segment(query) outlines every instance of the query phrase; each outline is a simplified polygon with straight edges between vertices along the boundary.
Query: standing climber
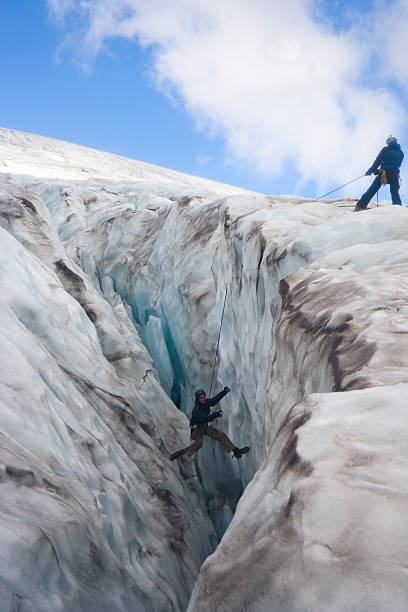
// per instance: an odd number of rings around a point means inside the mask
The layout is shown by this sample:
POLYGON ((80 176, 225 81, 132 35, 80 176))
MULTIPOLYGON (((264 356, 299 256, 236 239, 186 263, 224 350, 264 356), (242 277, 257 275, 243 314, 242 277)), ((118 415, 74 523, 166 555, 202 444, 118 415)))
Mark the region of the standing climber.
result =
POLYGON ((204 390, 200 389, 195 392, 195 402, 190 423, 192 430, 191 438, 195 441, 188 447, 180 450, 170 456, 171 462, 184 454, 191 456, 201 448, 203 441, 203 434, 219 441, 227 452, 232 452, 235 458, 240 459, 241 456, 249 451, 249 447, 237 448, 224 433, 208 425, 208 423, 221 416, 222 416, 222 411, 211 412, 210 408, 218 403, 230 390, 227 386, 223 390, 212 398, 207 398, 204 390))
POLYGON ((401 205, 401 200, 399 194, 399 171, 404 155, 399 144, 395 136, 389 136, 386 140, 386 145, 380 152, 370 168, 367 170, 366 175, 375 174, 377 175, 368 190, 364 193, 356 204, 355 211, 365 210, 371 199, 383 184, 389 184, 392 198, 392 204, 401 205))

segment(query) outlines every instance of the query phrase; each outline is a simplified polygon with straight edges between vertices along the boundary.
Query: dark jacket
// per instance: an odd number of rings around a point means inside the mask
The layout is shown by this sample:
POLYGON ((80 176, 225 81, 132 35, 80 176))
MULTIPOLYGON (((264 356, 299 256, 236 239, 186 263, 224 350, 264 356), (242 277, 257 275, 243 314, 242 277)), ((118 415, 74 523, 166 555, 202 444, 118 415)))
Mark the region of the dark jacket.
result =
POLYGON ((206 398, 205 403, 202 404, 197 400, 194 405, 190 422, 191 426, 207 423, 213 420, 210 408, 215 405, 228 393, 228 389, 224 388, 220 393, 211 398, 206 398))
POLYGON ((370 173, 375 173, 375 170, 380 166, 381 170, 389 170, 393 171, 398 172, 405 154, 401 150, 400 144, 393 140, 391 143, 382 149, 375 160, 370 168, 367 172, 370 173))

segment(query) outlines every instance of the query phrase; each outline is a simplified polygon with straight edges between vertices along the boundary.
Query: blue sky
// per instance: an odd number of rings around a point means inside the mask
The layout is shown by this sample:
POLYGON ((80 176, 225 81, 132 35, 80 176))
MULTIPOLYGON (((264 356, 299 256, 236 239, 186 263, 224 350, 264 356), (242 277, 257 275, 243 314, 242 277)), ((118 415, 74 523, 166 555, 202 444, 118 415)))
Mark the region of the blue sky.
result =
MULTIPOLYGON (((87 3, 71 0, 5 0, 0 6, 1 94, 0 99, 1 125, 72 142, 266 193, 295 193, 313 198, 365 172, 389 133, 396 132, 404 148, 407 133, 406 114, 408 75, 405 38, 408 19, 408 0, 381 2, 322 1, 294 0, 288 8, 274 0, 222 0, 213 4, 203 0, 91 0, 87 3)), ((366 188, 368 179, 363 179, 341 194, 357 196, 366 188)), ((400 193, 408 200, 405 180, 400 193)), ((383 197, 389 199, 388 190, 382 189, 383 197)))

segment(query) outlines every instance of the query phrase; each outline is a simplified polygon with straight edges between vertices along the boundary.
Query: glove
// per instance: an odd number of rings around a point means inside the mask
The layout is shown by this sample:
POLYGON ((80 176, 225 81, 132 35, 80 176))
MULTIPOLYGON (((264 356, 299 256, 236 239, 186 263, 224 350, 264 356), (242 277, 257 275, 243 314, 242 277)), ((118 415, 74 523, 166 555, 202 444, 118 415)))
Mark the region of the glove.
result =
POLYGON ((222 411, 216 411, 210 415, 208 423, 209 422, 211 422, 217 418, 221 416, 222 416, 222 411))
POLYGON ((222 410, 218 410, 220 411, 217 411, 213 414, 215 414, 215 418, 217 418, 222 417, 223 413, 222 410))
POLYGON ((225 393, 229 393, 230 391, 230 389, 226 386, 225 385, 224 390, 225 393))
POLYGON ((367 176, 372 174, 373 172, 373 171, 371 168, 369 169, 365 172, 365 176, 366 174, 367 176))

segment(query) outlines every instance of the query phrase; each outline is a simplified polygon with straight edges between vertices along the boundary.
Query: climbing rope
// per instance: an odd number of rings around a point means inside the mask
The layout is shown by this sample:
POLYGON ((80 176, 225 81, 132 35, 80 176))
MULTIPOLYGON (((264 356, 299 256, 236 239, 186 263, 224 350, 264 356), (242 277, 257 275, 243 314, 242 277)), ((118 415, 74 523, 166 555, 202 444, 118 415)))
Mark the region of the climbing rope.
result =
POLYGON ((214 360, 212 375, 209 394, 208 397, 211 397, 211 393, 213 382, 214 375, 217 356, 218 352, 220 337, 223 320, 226 302, 227 294, 228 289, 226 289, 225 294, 220 325, 217 342, 216 350, 214 360))
POLYGON ((336 188, 329 192, 324 194, 318 198, 317 198, 311 201, 314 202, 315 202, 340 189, 356 181, 365 176, 367 176, 364 174, 352 180, 341 186, 336 188))

